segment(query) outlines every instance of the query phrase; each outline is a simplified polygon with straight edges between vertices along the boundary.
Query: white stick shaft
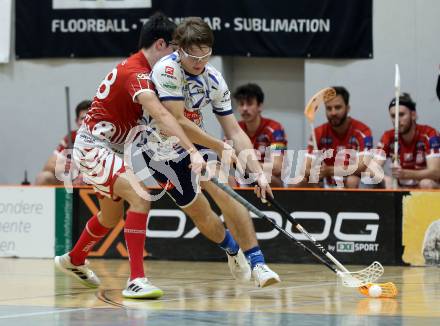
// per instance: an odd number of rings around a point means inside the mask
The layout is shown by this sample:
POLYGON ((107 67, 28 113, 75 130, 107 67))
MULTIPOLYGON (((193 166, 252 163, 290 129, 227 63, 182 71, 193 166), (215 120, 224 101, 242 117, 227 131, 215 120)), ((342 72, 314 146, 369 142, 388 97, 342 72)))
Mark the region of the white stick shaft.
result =
POLYGON ((72 149, 71 128, 70 109, 70 90, 69 86, 65 86, 65 93, 66 105, 66 109, 67 129, 67 143, 68 149, 72 149))
MULTIPOLYGON (((399 103, 400 91, 400 73, 398 64, 396 64, 395 67, 395 106, 394 129, 394 157, 393 164, 396 168, 399 164, 399 156, 398 158, 399 152, 399 121, 400 107, 399 103)), ((394 189, 398 189, 398 182, 397 178, 393 177, 393 183, 392 185, 394 189)))
POLYGON ((311 132, 312 137, 313 145, 314 150, 318 150, 317 140, 316 137, 314 123, 312 122, 310 122, 311 132))

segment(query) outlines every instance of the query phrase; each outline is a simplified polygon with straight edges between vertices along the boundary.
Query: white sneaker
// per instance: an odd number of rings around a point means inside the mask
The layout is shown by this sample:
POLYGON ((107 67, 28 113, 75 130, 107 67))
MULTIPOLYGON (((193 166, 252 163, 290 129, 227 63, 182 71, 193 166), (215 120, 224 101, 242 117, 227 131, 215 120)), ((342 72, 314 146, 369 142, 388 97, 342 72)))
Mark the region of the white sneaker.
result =
POLYGON ((122 291, 122 295, 126 298, 137 299, 155 299, 159 298, 163 295, 163 291, 150 283, 146 277, 139 277, 127 282, 127 287, 122 291))
POLYGON ((273 271, 265 264, 258 264, 253 268, 252 273, 255 281, 255 285, 258 287, 266 287, 273 284, 281 282, 279 275, 273 271))
POLYGON ((244 254, 240 248, 238 252, 236 255, 232 256, 228 254, 227 255, 228 261, 228 265, 230 269, 231 273, 235 279, 241 282, 245 282, 250 281, 251 277, 251 271, 250 266, 244 254))
POLYGON ((88 266, 89 262, 86 260, 84 265, 77 266, 72 264, 70 259, 69 252, 61 256, 56 256, 54 259, 55 265, 59 270, 68 275, 77 279, 84 285, 90 288, 95 288, 99 287, 101 283, 99 279, 96 275, 88 266))

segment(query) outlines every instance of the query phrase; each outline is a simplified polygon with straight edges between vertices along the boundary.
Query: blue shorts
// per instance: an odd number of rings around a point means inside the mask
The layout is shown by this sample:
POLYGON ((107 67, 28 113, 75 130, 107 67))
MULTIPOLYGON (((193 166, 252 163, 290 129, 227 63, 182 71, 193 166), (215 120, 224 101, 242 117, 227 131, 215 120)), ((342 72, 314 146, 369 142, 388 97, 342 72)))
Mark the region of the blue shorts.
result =
MULTIPOLYGON (((181 150, 177 158, 170 160, 153 160, 154 153, 150 151, 143 151, 142 154, 146 164, 156 181, 168 194, 176 203, 180 207, 185 207, 192 203, 196 198, 200 188, 199 183, 198 176, 192 172, 189 166, 191 163, 189 154, 185 150, 181 150)), ((215 153, 201 146, 196 146, 201 153, 206 161, 212 160, 214 156, 217 157, 215 153)))

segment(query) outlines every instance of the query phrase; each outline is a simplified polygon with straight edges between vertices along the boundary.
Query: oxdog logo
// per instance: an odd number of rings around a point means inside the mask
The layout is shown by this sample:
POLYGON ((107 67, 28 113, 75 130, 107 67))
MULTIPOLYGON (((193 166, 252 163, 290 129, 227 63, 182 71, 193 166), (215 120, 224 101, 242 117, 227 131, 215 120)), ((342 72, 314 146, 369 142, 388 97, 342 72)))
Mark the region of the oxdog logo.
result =
POLYGON ((152 0, 117 0, 119 1, 111 0, 86 0, 88 1, 80 0, 52 0, 52 8, 55 9, 115 9, 122 8, 126 9, 135 8, 152 8, 152 0))

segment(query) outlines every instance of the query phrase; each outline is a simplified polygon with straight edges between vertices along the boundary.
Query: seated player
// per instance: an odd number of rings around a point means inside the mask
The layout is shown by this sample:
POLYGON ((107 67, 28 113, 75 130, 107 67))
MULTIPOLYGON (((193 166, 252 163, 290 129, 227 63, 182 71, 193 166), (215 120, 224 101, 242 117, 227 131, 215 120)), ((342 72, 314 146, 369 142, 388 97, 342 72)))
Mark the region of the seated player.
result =
MULTIPOLYGON (((389 189, 393 188, 392 178, 398 179, 398 187, 411 188, 433 189, 439 188, 440 172, 440 140, 438 132, 430 126, 417 124, 417 119, 416 104, 408 93, 405 93, 399 97, 399 131, 398 150, 399 154, 397 167, 394 163, 394 129, 390 129, 383 134, 377 148, 383 150, 382 156, 375 157, 379 160, 382 166, 388 157, 393 162, 391 170, 393 176, 385 176, 385 187, 389 189)), ((394 98, 390 103, 388 108, 390 117, 393 124, 396 112, 396 102, 394 98)))
POLYGON ((308 147, 308 154, 306 158, 305 179, 300 186, 311 187, 321 186, 328 187, 335 187, 358 188, 360 183, 360 177, 362 172, 366 170, 367 166, 364 162, 364 157, 366 153, 372 146, 372 134, 370 128, 363 123, 349 116, 350 107, 349 102, 349 92, 343 87, 334 87, 337 96, 325 103, 325 111, 328 122, 314 129, 317 143, 317 149, 329 154, 321 163, 319 173, 319 183, 312 183, 313 178, 311 178, 312 166, 316 160, 319 164, 322 159, 314 149, 315 148, 311 137, 308 147), (335 161, 339 152, 346 149, 356 151, 356 157, 344 158, 342 162, 344 166, 336 168, 339 169, 345 168, 349 169, 349 165, 354 164, 353 173, 347 176, 343 176, 336 172, 335 161))
POLYGON ((256 84, 249 83, 241 86, 236 89, 233 95, 238 104, 238 110, 242 119, 239 123, 240 126, 249 137, 253 145, 254 149, 258 151, 260 155, 259 162, 262 163, 270 164, 272 173, 270 177, 270 184, 274 187, 282 187, 283 183, 281 179, 281 175, 283 160, 283 151, 287 149, 287 138, 285 134, 283 126, 279 122, 262 116, 261 113, 263 108, 264 94, 260 86, 256 84))
MULTIPOLYGON (((55 172, 56 162, 60 155, 66 155, 62 152, 68 147, 69 141, 67 134, 61 141, 51 156, 50 156, 42 170, 37 176, 35 182, 36 185, 60 185, 64 182, 56 178, 55 172)), ((87 113, 90 107, 92 102, 89 100, 83 100, 77 105, 75 110, 76 116, 76 121, 77 128, 79 128, 87 113)), ((70 143, 72 147, 74 143, 76 138, 77 133, 77 129, 71 131, 70 136, 70 143)), ((74 180, 74 184, 77 185, 83 184, 82 180, 80 176, 79 176, 74 180)), ((70 169, 70 165, 65 167, 66 171, 70 169)), ((65 159, 62 160, 64 163, 65 159)))

